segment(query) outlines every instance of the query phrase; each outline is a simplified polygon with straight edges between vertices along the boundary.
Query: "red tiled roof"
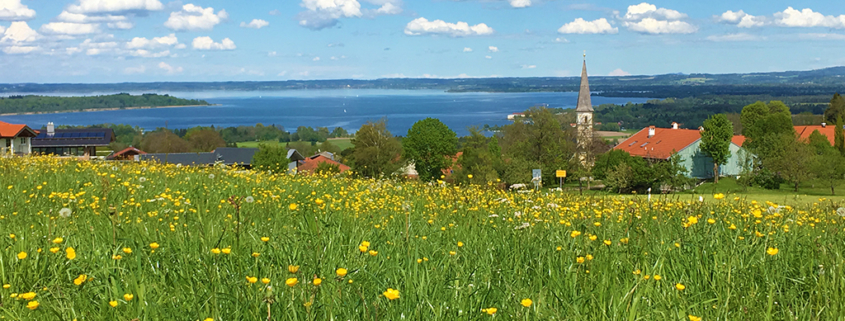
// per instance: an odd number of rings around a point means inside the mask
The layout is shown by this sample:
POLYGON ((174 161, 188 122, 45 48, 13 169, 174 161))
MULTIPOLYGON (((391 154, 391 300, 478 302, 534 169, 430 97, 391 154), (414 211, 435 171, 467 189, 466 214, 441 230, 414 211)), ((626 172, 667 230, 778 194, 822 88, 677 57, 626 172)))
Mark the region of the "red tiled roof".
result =
POLYGON ((746 137, 741 135, 735 135, 737 136, 733 136, 732 141, 735 145, 742 147, 746 139, 746 137))
POLYGON ((117 157, 129 153, 127 154, 134 155, 140 155, 147 154, 147 153, 134 147, 131 146, 127 148, 118 152, 114 153, 107 158, 112 159, 113 159, 117 157))
POLYGON ((27 126, 22 124, 11 124, 0 121, 0 138, 12 138, 16 137, 23 132, 28 130, 31 137, 38 135, 35 131, 31 129, 27 126))
POLYGON ((699 130, 679 129, 655 128, 655 135, 648 138, 649 128, 645 128, 619 144, 613 149, 623 150, 634 156, 658 159, 667 159, 675 152, 680 151, 700 139, 700 134, 699 130))
POLYGON ((301 165, 297 168, 299 172, 311 172, 315 171, 318 167, 320 163, 327 163, 337 165, 342 173, 350 169, 350 167, 330 159, 322 155, 317 155, 317 156, 306 158, 301 165))
POLYGON ((816 125, 812 125, 808 126, 793 126, 798 136, 803 140, 808 141, 810 136, 814 131, 818 130, 821 134, 826 136, 832 145, 836 144, 835 143, 835 125, 828 125, 824 126, 816 125))

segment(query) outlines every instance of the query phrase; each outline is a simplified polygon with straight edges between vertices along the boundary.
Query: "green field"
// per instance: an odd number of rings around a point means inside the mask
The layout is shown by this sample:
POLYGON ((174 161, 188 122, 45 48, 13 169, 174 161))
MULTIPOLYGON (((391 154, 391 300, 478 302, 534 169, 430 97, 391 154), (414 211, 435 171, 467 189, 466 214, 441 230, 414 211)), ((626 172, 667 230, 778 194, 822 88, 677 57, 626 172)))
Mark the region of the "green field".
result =
MULTIPOLYGON (((351 138, 330 138, 329 141, 336 146, 337 146, 342 150, 353 147, 351 142, 351 138)), ((262 144, 267 144, 274 145, 283 144, 285 143, 280 143, 276 141, 263 141, 261 142, 241 142, 237 143, 237 146, 243 148, 256 148, 262 144)))
POLYGON ((487 184, 459 186, 346 177, 273 175, 230 168, 198 168, 130 162, 81 162, 46 157, 0 158, 0 300, 0 318, 10 320, 486 320, 767 320, 839 320, 845 313, 845 274, 840 274, 845 254, 844 219, 835 204, 794 202, 777 196, 774 202, 734 200, 732 195, 704 194, 705 201, 654 197, 651 202, 643 195, 613 196, 501 191, 487 184))

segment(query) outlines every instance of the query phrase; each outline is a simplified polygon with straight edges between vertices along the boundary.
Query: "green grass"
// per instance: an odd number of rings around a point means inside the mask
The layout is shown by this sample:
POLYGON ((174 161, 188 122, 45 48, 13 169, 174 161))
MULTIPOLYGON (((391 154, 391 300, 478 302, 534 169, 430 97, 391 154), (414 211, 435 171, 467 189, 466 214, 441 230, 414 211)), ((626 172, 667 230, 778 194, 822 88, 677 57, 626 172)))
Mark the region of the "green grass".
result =
POLYGON ((0 319, 15 320, 268 320, 310 320, 485 320, 493 307, 499 320, 686 320, 692 315, 708 320, 836 320, 845 314, 845 275, 839 273, 845 254, 842 219, 830 204, 776 203, 791 207, 771 213, 765 203, 715 199, 707 190, 706 202, 655 197, 650 203, 645 196, 578 196, 573 193, 513 193, 480 186, 457 186, 338 177, 272 175, 226 168, 190 168, 143 163, 82 162, 44 158, 0 158, 0 302, 0 319), (32 292, 39 306, 31 311, 20 294, 32 292), (400 298, 391 301, 382 294, 390 288, 399 290, 400 298), (65 207, 73 211, 67 219, 57 213, 65 207), (78 256, 68 260, 67 248, 73 248, 78 256), (89 278, 83 284, 73 284, 81 274, 89 278), (349 270, 345 276, 336 275, 338 267, 349 270), (526 308, 519 303, 525 298, 534 302, 526 308), (779 249, 777 255, 767 255, 768 248, 779 249), (300 266, 296 273, 289 272, 288 265, 300 266))

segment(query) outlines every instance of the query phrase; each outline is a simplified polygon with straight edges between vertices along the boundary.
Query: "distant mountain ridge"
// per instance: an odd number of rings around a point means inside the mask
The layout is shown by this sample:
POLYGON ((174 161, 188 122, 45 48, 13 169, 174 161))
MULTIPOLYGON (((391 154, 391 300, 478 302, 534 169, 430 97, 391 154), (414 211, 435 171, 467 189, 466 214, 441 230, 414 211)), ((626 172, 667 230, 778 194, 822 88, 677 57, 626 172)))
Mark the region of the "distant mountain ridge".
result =
MULTIPOLYGON (((366 80, 345 79, 325 80, 251 81, 213 82, 171 82, 71 84, 40 84, 34 83, 0 84, 0 93, 81 93, 193 91, 223 90, 234 91, 260 91, 310 89, 431 89, 455 92, 525 92, 578 91, 579 77, 504 77, 500 78, 466 78, 444 79, 414 78, 389 78, 366 80)), ((697 73, 691 74, 640 75, 624 76, 590 76, 591 88, 600 95, 618 96, 622 94, 642 94, 656 98, 673 96, 668 93, 682 92, 694 92, 698 94, 752 94, 769 93, 773 87, 793 87, 796 91, 788 94, 818 94, 845 90, 845 66, 840 66, 814 70, 752 73, 716 74, 697 73)))

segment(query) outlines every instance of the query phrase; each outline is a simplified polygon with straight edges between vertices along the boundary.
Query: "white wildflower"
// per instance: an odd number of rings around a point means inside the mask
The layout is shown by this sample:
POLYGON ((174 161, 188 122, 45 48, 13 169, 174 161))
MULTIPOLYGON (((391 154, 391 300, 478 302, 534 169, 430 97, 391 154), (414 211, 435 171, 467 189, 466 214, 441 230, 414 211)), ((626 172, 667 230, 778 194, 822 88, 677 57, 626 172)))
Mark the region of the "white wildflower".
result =
POLYGON ((144 177, 140 177, 139 180, 142 184, 143 183, 147 181, 148 180, 144 177))
POLYGON ((519 230, 524 229, 530 227, 530 223, 529 223, 526 222, 521 225, 514 228, 515 230, 519 230))
POLYGON ((845 208, 841 207, 836 210, 837 215, 839 215, 841 217, 845 217, 845 208))
POLYGON ((254 202, 254 198, 251 196, 247 196, 245 199, 246 202, 248 203, 252 203, 254 202))
POLYGON ((59 211, 59 215, 64 218, 68 218, 71 216, 72 212, 73 211, 69 208, 65 208, 67 207, 63 208, 59 211))
POLYGON ((210 179, 214 179, 215 177, 215 175, 213 174, 209 174, 208 177, 210 179))

